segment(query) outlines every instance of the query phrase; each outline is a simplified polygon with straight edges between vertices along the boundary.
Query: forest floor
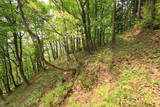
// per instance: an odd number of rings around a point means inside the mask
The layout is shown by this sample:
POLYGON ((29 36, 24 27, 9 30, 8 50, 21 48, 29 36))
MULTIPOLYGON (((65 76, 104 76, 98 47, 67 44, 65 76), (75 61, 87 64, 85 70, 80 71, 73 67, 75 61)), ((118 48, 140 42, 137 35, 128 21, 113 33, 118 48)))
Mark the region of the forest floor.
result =
MULTIPOLYGON (((93 54, 91 55, 85 55, 81 53, 77 55, 78 59, 82 64, 79 68, 80 73, 74 80, 74 85, 71 75, 58 72, 59 71, 49 71, 38 74, 35 76, 32 82, 32 85, 28 87, 22 86, 19 88, 10 96, 6 99, 11 103, 7 107, 160 107, 160 31, 145 30, 145 32, 136 31, 132 30, 131 32, 119 36, 119 39, 117 39, 117 44, 113 45, 109 44, 109 45, 103 47, 93 54), (63 82, 64 78, 68 78, 67 82, 63 82)), ((75 66, 73 62, 67 63, 62 57, 57 64, 63 67, 75 66)))

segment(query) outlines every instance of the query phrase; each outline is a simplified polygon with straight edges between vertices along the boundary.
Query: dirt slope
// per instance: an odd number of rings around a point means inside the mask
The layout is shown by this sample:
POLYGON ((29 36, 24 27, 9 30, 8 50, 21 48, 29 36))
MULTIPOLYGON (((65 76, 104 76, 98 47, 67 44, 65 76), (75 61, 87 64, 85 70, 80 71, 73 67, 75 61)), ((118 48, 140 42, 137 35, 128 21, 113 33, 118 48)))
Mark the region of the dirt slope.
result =
POLYGON ((145 30, 145 32, 138 31, 134 32, 133 31, 121 36, 117 42, 116 46, 109 45, 103 48, 98 52, 91 56, 85 61, 85 65, 83 67, 83 74, 79 76, 79 79, 77 80, 77 84, 74 88, 73 94, 66 101, 64 105, 66 107, 160 107, 160 31, 145 30))

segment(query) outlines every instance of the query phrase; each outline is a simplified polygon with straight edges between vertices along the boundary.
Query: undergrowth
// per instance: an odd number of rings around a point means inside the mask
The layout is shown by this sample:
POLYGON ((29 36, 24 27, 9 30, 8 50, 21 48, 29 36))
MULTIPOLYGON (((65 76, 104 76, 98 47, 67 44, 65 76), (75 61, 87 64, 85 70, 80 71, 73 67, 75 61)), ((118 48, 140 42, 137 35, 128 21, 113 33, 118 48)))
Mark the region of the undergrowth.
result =
POLYGON ((56 88, 53 88, 55 89, 48 91, 50 92, 45 93, 47 94, 45 95, 41 98, 42 102, 44 105, 42 106, 46 107, 50 107, 54 105, 57 106, 55 105, 59 103, 59 100, 60 102, 63 98, 63 96, 65 96, 70 88, 71 88, 72 84, 73 83, 65 83, 65 84, 61 82, 59 82, 56 84, 56 88))
MULTIPOLYGON (((111 64, 115 64, 111 73, 114 74, 114 73, 119 72, 117 76, 117 81, 113 82, 108 82, 104 84, 99 88, 98 88, 94 86, 88 93, 91 91, 95 94, 98 94, 98 96, 101 96, 96 98, 94 95, 93 98, 89 99, 89 96, 87 103, 83 103, 79 102, 78 101, 75 96, 72 96, 70 104, 65 107, 159 107, 159 106, 155 99, 156 96, 159 91, 160 79, 160 75, 157 71, 160 67, 160 61, 158 60, 159 56, 159 50, 153 43, 154 40, 149 39, 150 37, 154 35, 148 36, 149 38, 145 37, 146 33, 144 36, 145 40, 143 40, 138 37, 129 36, 125 37, 121 37, 124 39, 119 39, 117 46, 113 49, 108 46, 107 48, 96 53, 93 58, 87 59, 91 62, 88 64, 93 66, 89 68, 92 71, 85 71, 89 73, 92 72, 94 76, 91 77, 93 77, 96 75, 94 73, 101 63, 103 63, 107 66, 111 66, 111 64), (97 61, 97 64, 94 63, 97 61), (111 63, 109 62, 114 62, 115 63, 111 63), (150 41, 145 41, 148 40, 150 41)), ((93 80, 84 74, 80 76, 81 84, 84 87, 90 86, 91 88, 93 85, 93 80)), ((85 88, 83 91, 86 93, 85 88)), ((111 72, 107 70, 106 72, 111 72)))
MULTIPOLYGON (((159 70, 160 66, 159 56, 159 52, 158 48, 151 43, 145 41, 131 35, 126 35, 126 37, 120 36, 117 43, 115 47, 109 45, 103 48, 91 55, 84 57, 84 65, 80 67, 81 73, 77 78, 76 87, 80 87, 81 90, 73 90, 78 91, 84 92, 82 98, 86 97, 85 100, 87 100, 85 104, 78 102, 77 97, 79 93, 73 93, 70 97, 65 99, 66 103, 65 107, 158 107, 154 99, 156 94, 159 90, 160 80, 160 76, 157 71, 159 70), (107 72, 107 77, 101 76, 105 79, 100 81, 101 75, 105 74, 107 72), (91 92, 93 93, 89 94, 90 98, 84 96, 91 92), (98 82, 104 82, 98 87, 96 86, 100 83, 98 82), (112 78, 109 80, 108 78, 112 78)), ((58 105, 64 98, 73 85, 71 82, 63 82, 64 75, 60 74, 56 72, 49 71, 49 72, 44 73, 33 82, 35 86, 30 88, 34 90, 27 91, 31 93, 24 92, 25 88, 23 87, 19 89, 19 93, 24 94, 26 98, 17 102, 13 103, 12 107, 18 107, 16 106, 19 102, 20 107, 39 107, 37 106, 44 107, 58 107, 58 105)), ((62 59, 60 66, 66 67, 74 65, 74 63, 70 64, 64 64, 62 59)), ((71 75, 66 75, 69 80, 71 75)), ((14 93, 12 97, 17 96, 14 93)))

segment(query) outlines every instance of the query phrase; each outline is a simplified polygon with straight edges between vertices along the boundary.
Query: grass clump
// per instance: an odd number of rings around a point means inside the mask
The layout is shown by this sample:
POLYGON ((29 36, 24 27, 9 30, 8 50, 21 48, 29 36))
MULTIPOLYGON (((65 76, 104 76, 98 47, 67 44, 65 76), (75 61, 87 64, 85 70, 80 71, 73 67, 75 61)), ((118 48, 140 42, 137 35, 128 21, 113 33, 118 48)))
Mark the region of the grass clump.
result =
POLYGON ((97 90, 97 93, 104 99, 103 103, 99 104, 98 107, 123 107, 153 107, 155 106, 153 100, 152 100, 154 96, 152 95, 153 91, 151 88, 145 88, 146 86, 150 87, 148 86, 148 82, 150 82, 149 78, 148 78, 146 73, 144 71, 136 70, 128 71, 130 70, 124 70, 121 76, 120 75, 120 80, 116 83, 115 88, 112 89, 111 87, 111 83, 103 86, 103 87, 97 90), (140 83, 138 82, 141 81, 140 83), (142 88, 143 86, 144 88, 142 88))
POLYGON ((65 84, 61 82, 59 82, 56 84, 56 88, 53 88, 55 89, 48 91, 50 92, 46 92, 48 93, 41 98, 43 99, 41 99, 44 105, 44 107, 50 107, 54 104, 55 105, 59 103, 67 93, 68 91, 72 86, 72 84, 70 83, 65 83, 65 84))

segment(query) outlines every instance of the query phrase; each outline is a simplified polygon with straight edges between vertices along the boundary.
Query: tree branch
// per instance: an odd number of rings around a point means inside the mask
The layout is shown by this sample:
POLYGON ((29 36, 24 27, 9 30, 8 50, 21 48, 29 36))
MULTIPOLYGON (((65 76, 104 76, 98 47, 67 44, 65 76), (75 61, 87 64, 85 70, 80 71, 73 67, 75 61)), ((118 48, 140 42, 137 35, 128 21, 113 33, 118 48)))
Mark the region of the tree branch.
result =
POLYGON ((33 32, 32 31, 29 27, 29 25, 26 21, 26 19, 23 11, 22 6, 21 0, 17 0, 19 9, 20 10, 20 14, 22 18, 23 22, 24 25, 27 31, 30 35, 31 36, 37 40, 40 53, 41 60, 48 66, 52 67, 54 69, 62 71, 67 71, 72 70, 74 69, 66 69, 68 70, 61 68, 60 68, 48 62, 44 57, 44 52, 43 45, 38 35, 37 35, 33 32))

